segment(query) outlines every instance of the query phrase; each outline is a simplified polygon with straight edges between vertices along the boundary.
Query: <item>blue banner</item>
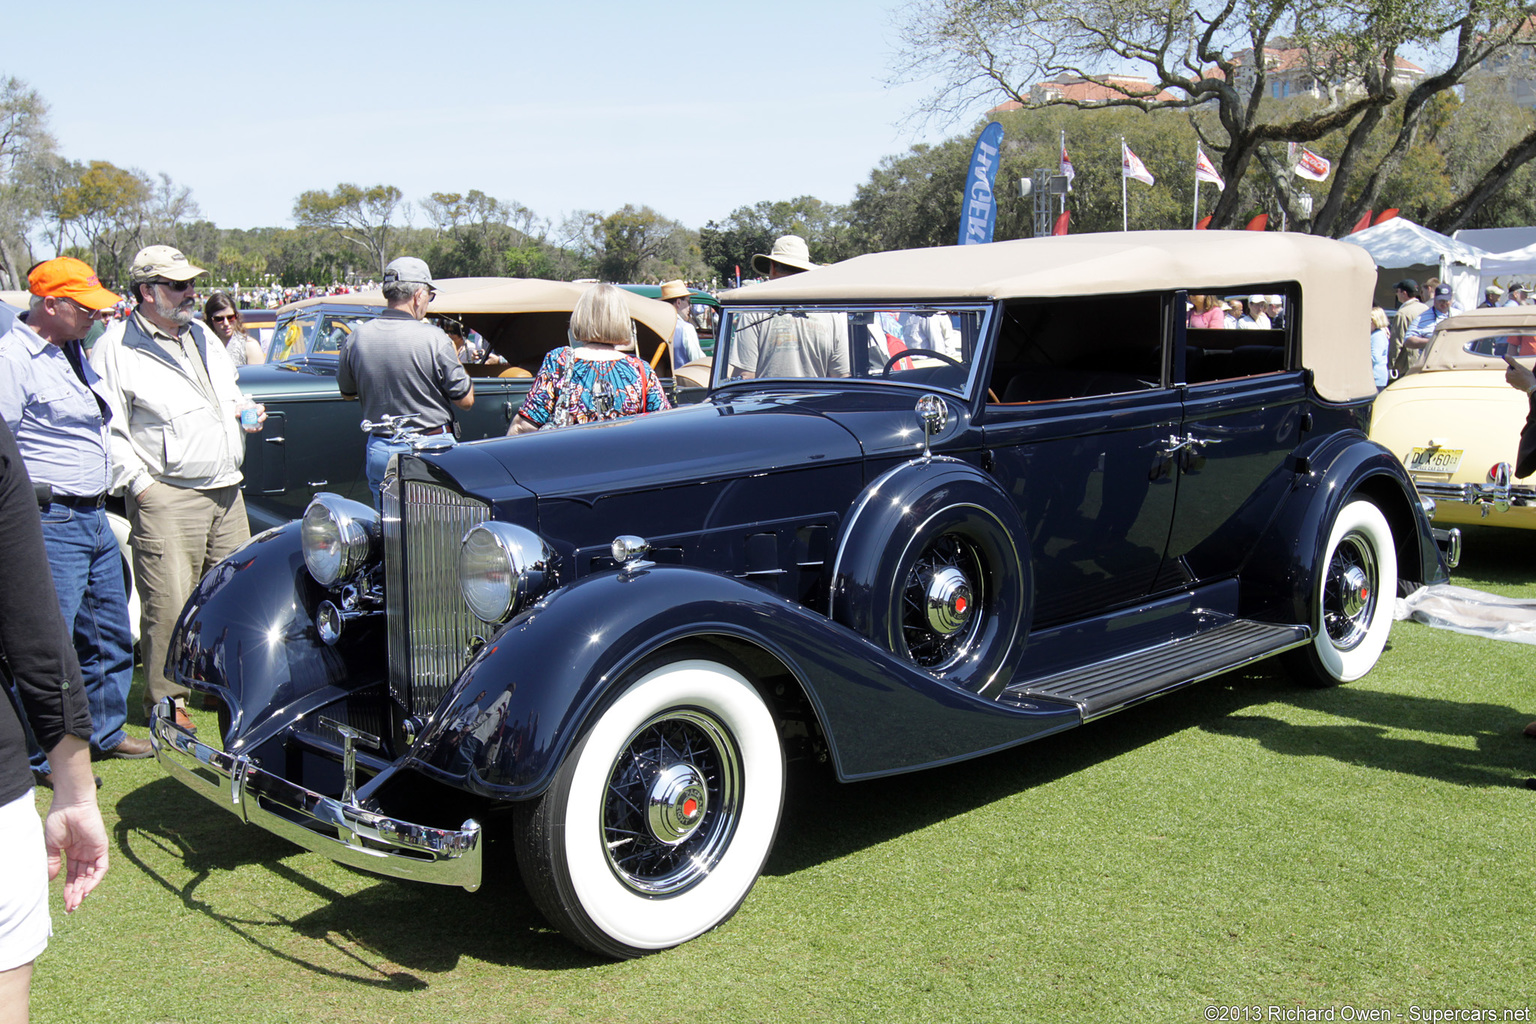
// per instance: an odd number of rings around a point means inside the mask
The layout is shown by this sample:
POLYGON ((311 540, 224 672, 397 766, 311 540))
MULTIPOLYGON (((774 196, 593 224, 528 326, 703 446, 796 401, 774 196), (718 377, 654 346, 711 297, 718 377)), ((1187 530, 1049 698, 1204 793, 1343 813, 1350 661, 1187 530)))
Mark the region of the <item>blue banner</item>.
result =
POLYGON ((960 222, 958 244, 986 243, 992 240, 996 217, 997 207, 994 189, 999 162, 1003 128, 998 122, 991 122, 983 130, 974 146, 964 193, 965 197, 960 222))

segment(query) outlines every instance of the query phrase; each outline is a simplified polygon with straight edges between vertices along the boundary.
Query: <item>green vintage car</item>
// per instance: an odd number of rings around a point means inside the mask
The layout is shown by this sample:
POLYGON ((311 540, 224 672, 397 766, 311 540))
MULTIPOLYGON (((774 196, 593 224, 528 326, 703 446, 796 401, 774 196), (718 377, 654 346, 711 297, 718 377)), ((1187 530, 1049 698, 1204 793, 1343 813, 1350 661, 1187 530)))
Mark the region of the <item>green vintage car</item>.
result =
MULTIPOLYGON (((358 403, 342 399, 335 380, 340 345, 359 322, 378 316, 385 307, 381 291, 370 291, 304 300, 279 309, 268 364, 240 368, 240 389, 267 407, 264 430, 247 438, 244 493, 253 532, 299 518, 316 492, 332 492, 367 503, 370 498, 364 471, 364 436, 358 403)), ((473 409, 456 411, 456 432, 463 442, 503 436, 526 395, 533 375, 546 353, 565 344, 570 311, 588 285, 512 278, 451 278, 438 281, 428 316, 446 329, 476 330, 500 361, 467 365, 476 386, 473 409)), ((697 401, 703 389, 675 384, 664 338, 670 338, 676 314, 670 305, 633 293, 630 298, 639 356, 653 365, 675 401, 697 401)))

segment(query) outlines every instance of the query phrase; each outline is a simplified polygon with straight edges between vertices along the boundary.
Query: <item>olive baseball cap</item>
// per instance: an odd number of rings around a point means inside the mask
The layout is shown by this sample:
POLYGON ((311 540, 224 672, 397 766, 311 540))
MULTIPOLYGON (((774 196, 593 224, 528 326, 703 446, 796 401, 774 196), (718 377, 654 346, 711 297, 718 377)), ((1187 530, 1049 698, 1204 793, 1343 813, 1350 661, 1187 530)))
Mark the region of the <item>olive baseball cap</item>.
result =
POLYGON ((136 284, 158 279, 174 281, 185 281, 207 272, 202 268, 193 265, 181 251, 168 245, 151 245, 139 251, 134 258, 129 271, 130 281, 136 284))
POLYGON ((120 301, 120 297, 102 286, 96 273, 83 261, 70 257, 60 257, 38 263, 27 275, 30 293, 40 297, 68 298, 91 310, 109 309, 120 301))

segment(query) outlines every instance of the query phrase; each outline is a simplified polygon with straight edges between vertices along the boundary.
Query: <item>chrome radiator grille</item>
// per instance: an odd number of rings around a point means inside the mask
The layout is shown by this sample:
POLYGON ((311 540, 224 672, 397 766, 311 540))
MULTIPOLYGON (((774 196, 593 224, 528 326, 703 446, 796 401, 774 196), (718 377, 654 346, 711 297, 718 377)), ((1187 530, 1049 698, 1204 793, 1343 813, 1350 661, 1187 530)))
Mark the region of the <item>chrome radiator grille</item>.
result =
POLYGON ((486 628, 465 604, 458 584, 457 563, 461 538, 471 527, 489 518, 489 507, 443 486, 390 478, 382 494, 386 575, 386 610, 390 693, 412 714, 427 715, 436 707, 466 662, 469 641, 486 628))

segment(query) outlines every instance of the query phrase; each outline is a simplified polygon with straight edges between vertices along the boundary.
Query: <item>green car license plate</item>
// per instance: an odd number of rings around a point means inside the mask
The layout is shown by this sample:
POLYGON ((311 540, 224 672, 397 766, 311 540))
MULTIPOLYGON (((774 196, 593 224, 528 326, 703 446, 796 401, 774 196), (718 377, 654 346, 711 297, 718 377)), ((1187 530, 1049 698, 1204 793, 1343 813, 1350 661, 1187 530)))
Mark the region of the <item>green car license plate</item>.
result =
POLYGON ((1458 469, 1465 450, 1457 449, 1415 447, 1406 461, 1406 467, 1410 472, 1453 473, 1458 469))

